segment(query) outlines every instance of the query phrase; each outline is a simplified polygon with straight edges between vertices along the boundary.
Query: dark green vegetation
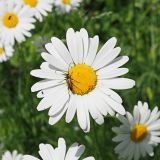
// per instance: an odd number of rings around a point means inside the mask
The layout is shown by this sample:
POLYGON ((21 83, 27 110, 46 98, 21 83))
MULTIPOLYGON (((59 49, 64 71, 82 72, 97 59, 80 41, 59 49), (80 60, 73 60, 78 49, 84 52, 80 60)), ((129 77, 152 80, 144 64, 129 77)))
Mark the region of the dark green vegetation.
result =
MULTIPOLYGON (((38 147, 39 143, 49 143, 56 146, 57 144, 58 137, 63 137, 67 140, 68 146, 76 141, 86 146, 86 155, 93 155, 98 160, 117 160, 117 156, 114 152, 115 143, 111 140, 114 135, 111 130, 112 126, 119 125, 119 121, 111 117, 105 117, 105 124, 101 126, 96 125, 92 120, 91 132, 87 135, 78 127, 76 117, 71 124, 67 124, 62 120, 54 126, 48 125, 48 118, 47 111, 39 112, 35 109, 40 99, 37 99, 35 94, 30 91, 31 86, 38 80, 30 76, 30 71, 39 67, 42 61, 39 53, 43 50, 43 46, 52 36, 56 36, 64 40, 66 31, 70 26, 77 30, 85 26, 91 36, 97 34, 100 36, 101 44, 102 46, 110 37, 115 36, 118 40, 118 44, 122 49, 121 55, 128 55, 130 59, 129 63, 126 65, 131 71, 125 76, 136 80, 136 87, 133 89, 121 91, 120 94, 123 98, 126 110, 131 111, 138 100, 147 101, 152 109, 156 105, 160 106, 160 48, 160 0, 86 0, 77 11, 73 11, 70 15, 63 14, 59 15, 54 11, 41 23, 36 23, 36 30, 33 30, 33 36, 24 43, 16 46, 15 55, 7 62, 0 65, 0 144, 2 144, 0 152, 17 149, 20 153, 37 155, 38 147)), ((155 154, 154 158, 147 158, 150 159, 159 160, 160 154, 160 146, 155 149, 155 154)))

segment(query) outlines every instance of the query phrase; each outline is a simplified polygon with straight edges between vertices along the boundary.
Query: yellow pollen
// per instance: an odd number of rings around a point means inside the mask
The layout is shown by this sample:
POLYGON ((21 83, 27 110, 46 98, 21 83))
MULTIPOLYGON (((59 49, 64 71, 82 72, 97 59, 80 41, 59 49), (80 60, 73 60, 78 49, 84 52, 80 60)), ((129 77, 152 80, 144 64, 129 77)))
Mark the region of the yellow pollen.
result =
POLYGON ((65 5, 67 5, 71 3, 71 0, 62 0, 65 5))
POLYGON ((135 142, 140 142, 141 141, 146 137, 147 133, 147 129, 145 125, 141 124, 137 124, 132 128, 131 133, 131 139, 135 142))
POLYGON ((13 28, 17 26, 19 19, 18 21, 18 16, 16 14, 12 13, 8 13, 10 12, 6 13, 3 17, 3 23, 6 27, 11 28, 13 28))
POLYGON ((88 93, 94 89, 96 85, 97 81, 97 78, 96 73, 90 66, 83 64, 77 64, 77 65, 71 68, 68 73, 67 78, 67 83, 69 87, 72 92, 72 93, 80 95, 83 95, 88 93))
POLYGON ((23 0, 25 4, 31 6, 29 7, 33 7, 33 8, 37 6, 38 0, 23 0))
POLYGON ((4 49, 2 48, 0 48, 0 55, 2 55, 4 51, 4 49))

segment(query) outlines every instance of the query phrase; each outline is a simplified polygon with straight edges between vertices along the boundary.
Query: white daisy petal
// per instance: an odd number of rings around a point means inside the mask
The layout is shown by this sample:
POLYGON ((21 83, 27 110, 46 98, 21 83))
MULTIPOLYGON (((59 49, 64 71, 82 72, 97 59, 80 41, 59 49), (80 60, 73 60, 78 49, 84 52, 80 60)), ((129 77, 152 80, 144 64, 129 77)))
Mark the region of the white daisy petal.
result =
POLYGON ((73 63, 73 62, 68 50, 62 42, 62 41, 55 37, 54 36, 51 40, 57 52, 64 61, 69 65, 73 63))
POLYGON ((86 59, 84 61, 86 64, 91 65, 93 62, 96 56, 97 51, 98 49, 99 41, 99 37, 97 36, 94 37, 89 39, 91 40, 89 41, 90 43, 88 53, 86 59))
POLYGON ((100 57, 102 58, 98 60, 93 63, 93 68, 96 70, 100 69, 108 64, 114 60, 119 54, 121 50, 121 48, 119 47, 114 48, 113 50, 109 51, 109 54, 107 54, 103 57, 100 57))
POLYGON ((76 95, 72 95, 70 98, 69 102, 68 103, 68 107, 66 115, 66 122, 69 123, 72 121, 75 115, 76 111, 76 102, 75 98, 76 100, 76 95))
MULTIPOLYGON (((109 54, 109 50, 110 51, 115 47, 117 40, 115 37, 111 37, 113 38, 110 38, 100 50, 97 55, 96 58, 97 60, 103 57, 107 54, 109 54)), ((95 60, 94 64, 96 62, 95 60)))
POLYGON ((73 59, 74 63, 76 63, 77 65, 78 61, 78 58, 76 53, 77 51, 76 38, 74 30, 71 28, 69 29, 68 30, 66 36, 66 37, 68 48, 73 59))
POLYGON ((32 156, 26 155, 24 157, 23 155, 23 160, 40 160, 37 158, 32 156))
POLYGON ((63 71, 67 71, 68 70, 68 66, 65 62, 64 64, 63 61, 62 61, 55 56, 51 55, 47 53, 42 53, 41 55, 45 61, 46 61, 50 64, 59 69, 63 71))
POLYGON ((98 74, 98 71, 97 74, 100 80, 101 79, 108 79, 118 77, 123 75, 127 73, 128 73, 129 70, 126 68, 120 68, 113 70, 109 70, 105 72, 102 73, 104 74, 98 74))
POLYGON ((86 58, 88 53, 89 45, 89 40, 88 33, 83 27, 80 31, 80 32, 82 39, 84 51, 83 58, 83 62, 86 58))
POLYGON ((111 89, 120 89, 118 90, 124 89, 128 89, 132 88, 135 84, 135 81, 132 80, 127 78, 112 78, 114 79, 101 80, 101 83, 107 87, 111 89))
POLYGON ((83 100, 84 101, 82 97, 78 97, 77 100, 76 104, 77 108, 77 119, 79 124, 81 128, 85 131, 87 127, 87 118, 85 112, 84 106, 83 102, 84 104, 83 100))
POLYGON ((56 124, 62 117, 66 111, 68 107, 68 104, 64 105, 66 106, 61 110, 62 111, 58 113, 53 116, 52 115, 49 119, 49 124, 52 125, 56 124))
POLYGON ((60 96, 65 96, 66 98, 70 97, 65 93, 67 93, 67 89, 66 86, 62 85, 58 86, 57 86, 51 89, 52 90, 51 93, 43 98, 37 107, 37 110, 41 111, 50 107, 55 104, 56 101, 53 101, 53 97, 56 96, 58 97, 58 99, 62 97, 60 96))

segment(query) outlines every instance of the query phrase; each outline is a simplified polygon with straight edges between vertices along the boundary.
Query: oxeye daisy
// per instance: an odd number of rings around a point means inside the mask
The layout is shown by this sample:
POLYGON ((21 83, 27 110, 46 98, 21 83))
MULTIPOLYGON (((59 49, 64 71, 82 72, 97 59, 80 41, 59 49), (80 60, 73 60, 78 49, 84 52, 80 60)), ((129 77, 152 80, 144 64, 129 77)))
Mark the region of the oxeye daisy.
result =
POLYGON ((115 148, 115 152, 119 154, 119 158, 131 160, 134 159, 134 160, 138 160, 142 157, 145 157, 148 153, 148 155, 153 156, 154 155, 153 148, 155 145, 156 147, 159 142, 160 144, 160 111, 158 111, 158 107, 155 107, 152 111, 148 108, 148 104, 146 103, 142 104, 139 100, 138 105, 135 106, 133 111, 133 115, 132 115, 128 112, 127 111, 126 116, 117 115, 119 116, 117 116, 121 123, 120 127, 113 127, 112 129, 117 135, 117 136, 113 138, 113 141, 121 143, 115 148))
POLYGON ((33 22, 34 24, 35 20, 32 16, 34 15, 30 12, 28 12, 28 7, 26 6, 22 7, 21 5, 16 4, 12 1, 1 1, 0 4, 0 37, 2 42, 6 44, 11 44, 12 46, 15 42, 15 40, 19 43, 23 42, 26 38, 24 37, 30 37, 31 35, 30 30, 34 28, 33 22))
MULTIPOLYGON (((50 159, 55 160, 78 160, 81 156, 83 153, 85 149, 85 146, 83 145, 78 145, 78 143, 76 143, 72 144, 70 148, 69 148, 67 152, 65 140, 63 138, 59 138, 58 143, 58 147, 54 148, 49 144, 40 144, 39 147, 39 155, 41 156, 42 160, 52 160, 50 159)), ((40 160, 37 158, 29 155, 25 155, 24 157, 23 155, 23 160, 40 160)), ((85 158, 82 160, 96 160, 92 157, 87 157, 89 158, 85 158)))
POLYGON ((30 9, 34 14, 35 17, 41 22, 43 20, 43 16, 47 16, 49 11, 50 12, 51 12, 53 7, 53 1, 55 0, 17 0, 17 3, 20 3, 26 6, 26 5, 30 7, 30 9))
POLYGON ((71 11, 71 10, 76 8, 81 4, 79 3, 83 0, 55 0, 54 3, 57 9, 62 12, 67 12, 67 13, 71 11))
POLYGON ((41 55, 45 61, 39 69, 31 71, 31 75, 40 78, 45 79, 41 81, 32 86, 31 90, 34 92, 39 91, 37 95, 39 98, 43 98, 39 104, 37 108, 40 111, 50 108, 49 111, 49 124, 53 125, 60 120, 62 116, 66 113, 66 122, 70 123, 77 112, 77 118, 80 126, 85 132, 89 132, 90 128, 90 121, 89 112, 92 117, 98 124, 102 124, 104 120, 103 116, 106 116, 108 112, 110 115, 114 115, 114 112, 124 115, 125 114, 125 110, 122 104, 122 100, 120 96, 114 91, 111 89, 126 89, 131 88, 136 84, 133 80, 125 78, 119 78, 119 76, 126 74, 129 70, 126 68, 118 68, 128 61, 128 57, 126 56, 117 57, 121 50, 119 47, 114 48, 116 44, 116 38, 112 38, 108 40, 102 48, 97 53, 99 42, 98 36, 91 38, 88 37, 88 33, 85 29, 81 29, 80 32, 76 32, 72 29, 68 29, 66 36, 66 38, 68 49, 61 40, 55 37, 51 39, 52 43, 45 44, 46 49, 48 53, 42 53, 41 55))
POLYGON ((13 54, 14 50, 12 46, 10 45, 3 45, 0 41, 0 62, 7 61, 13 54))
POLYGON ((18 152, 16 150, 12 152, 12 153, 8 151, 5 152, 2 156, 2 160, 22 160, 23 155, 22 154, 18 154, 18 152))

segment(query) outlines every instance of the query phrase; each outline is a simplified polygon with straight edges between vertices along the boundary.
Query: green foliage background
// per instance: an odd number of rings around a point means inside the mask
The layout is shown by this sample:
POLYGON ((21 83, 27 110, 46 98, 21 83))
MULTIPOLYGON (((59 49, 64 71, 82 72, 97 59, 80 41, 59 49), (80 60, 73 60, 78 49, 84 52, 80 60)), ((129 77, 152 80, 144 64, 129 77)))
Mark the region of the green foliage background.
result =
MULTIPOLYGON (((85 156, 93 155, 98 160, 116 160, 118 156, 114 152, 115 143, 111 140, 114 135, 111 130, 112 126, 119 125, 119 121, 112 117, 106 117, 104 125, 100 126, 97 125, 92 121, 91 133, 87 134, 83 133, 77 124, 76 117, 71 124, 66 124, 64 120, 62 120, 54 126, 49 126, 47 111, 43 112, 39 112, 35 109, 40 100, 36 98, 36 94, 30 92, 30 87, 38 80, 30 76, 30 71, 39 67, 42 61, 40 53, 43 49, 43 45, 47 42, 49 42, 51 37, 55 36, 65 40, 66 30, 71 27, 77 30, 83 27, 86 28, 91 36, 98 34, 100 37, 101 46, 111 37, 114 36, 118 38, 118 44, 122 49, 121 55, 128 55, 130 59, 129 63, 126 65, 130 70, 129 74, 125 77, 133 78, 136 82, 136 87, 133 89, 123 91, 119 93, 123 98, 126 110, 131 111, 138 100, 147 101, 152 109, 156 105, 160 106, 160 80, 159 76, 160 72, 160 0, 84 0, 84 1, 79 9, 68 14, 59 14, 54 11, 41 23, 37 22, 35 31, 33 29, 33 36, 25 42, 15 46, 15 53, 11 60, 0 65, 0 155, 6 150, 12 150, 17 149, 20 153, 37 155, 38 147, 39 143, 49 143, 56 146, 59 137, 65 137, 68 146, 74 142, 78 142, 81 144, 85 144, 86 148, 85 156)), ((160 159, 160 147, 155 148, 155 154, 154 158, 144 158, 147 160, 151 159, 158 160, 160 159)))

